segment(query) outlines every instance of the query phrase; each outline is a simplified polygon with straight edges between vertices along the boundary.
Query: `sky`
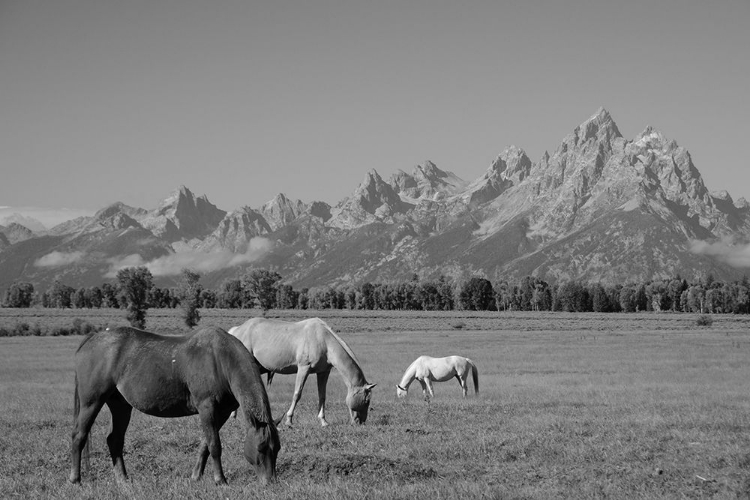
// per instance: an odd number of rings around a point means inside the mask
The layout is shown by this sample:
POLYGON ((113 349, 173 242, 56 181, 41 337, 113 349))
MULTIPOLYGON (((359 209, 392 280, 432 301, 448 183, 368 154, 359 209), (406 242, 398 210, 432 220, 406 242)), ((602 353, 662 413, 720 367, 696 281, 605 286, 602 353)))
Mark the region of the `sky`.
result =
POLYGON ((319 200, 334 204, 352 193, 372 168, 386 180, 399 169, 409 172, 427 159, 469 181, 481 176, 500 152, 511 144, 524 148, 533 162, 555 150, 565 136, 603 105, 626 138, 633 138, 649 124, 688 149, 708 188, 750 199, 750 165, 744 152, 750 133, 750 3, 746 0, 633 0, 469 1, 415 0, 339 1, 55 0, 0 0, 0 206, 70 214, 91 213, 117 201, 151 210, 182 184, 226 211, 246 206, 258 207, 279 193, 307 202, 319 200))

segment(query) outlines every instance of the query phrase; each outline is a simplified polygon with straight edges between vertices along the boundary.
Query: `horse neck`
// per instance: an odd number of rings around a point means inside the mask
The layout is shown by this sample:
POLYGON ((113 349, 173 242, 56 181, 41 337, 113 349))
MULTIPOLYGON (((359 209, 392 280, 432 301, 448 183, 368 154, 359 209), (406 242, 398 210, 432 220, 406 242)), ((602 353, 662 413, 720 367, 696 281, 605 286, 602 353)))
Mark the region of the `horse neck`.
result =
POLYGON ((348 388, 365 386, 367 383, 364 374, 353 355, 343 341, 334 334, 329 338, 327 349, 330 362, 342 376, 348 388))
POLYGON ((268 398, 259 373, 257 378, 252 377, 244 370, 234 370, 229 381, 230 387, 235 398, 238 402, 240 406, 240 410, 248 423, 254 421, 265 423, 271 422, 272 420, 268 398))
POLYGON ((402 388, 406 390, 409 386, 416 378, 416 368, 415 363, 412 363, 407 369, 401 379, 398 385, 402 388))

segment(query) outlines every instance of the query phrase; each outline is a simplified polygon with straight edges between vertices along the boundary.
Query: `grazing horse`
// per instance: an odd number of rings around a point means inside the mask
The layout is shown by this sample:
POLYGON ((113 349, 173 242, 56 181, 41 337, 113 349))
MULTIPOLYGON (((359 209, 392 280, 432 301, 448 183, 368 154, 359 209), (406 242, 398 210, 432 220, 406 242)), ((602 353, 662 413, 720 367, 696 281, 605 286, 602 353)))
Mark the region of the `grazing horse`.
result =
POLYGON ((434 396, 432 385, 432 381, 441 382, 447 381, 455 377, 460 384, 464 399, 468 393, 467 380, 471 371, 474 384, 475 393, 479 392, 477 367, 469 358, 458 356, 451 356, 440 358, 435 358, 427 356, 420 356, 408 367, 396 388, 398 397, 402 398, 406 397, 409 385, 416 379, 421 385, 426 400, 434 396))
POLYGON ((324 322, 317 317, 297 322, 290 322, 261 318, 253 318, 241 325, 230 329, 229 333, 239 339, 255 357, 260 365, 261 373, 268 373, 269 386, 274 373, 288 374, 296 373, 296 382, 291 405, 286 414, 286 423, 291 426, 295 408, 300 398, 303 387, 309 374, 313 373, 317 374, 319 405, 318 417, 323 427, 328 425, 325 416, 326 387, 331 369, 336 368, 343 378, 348 390, 346 402, 350 411, 351 423, 365 423, 368 413, 372 389, 376 384, 368 384, 354 354, 345 342, 324 322))
POLYGON ((95 419, 104 404, 108 406, 112 416, 110 432, 107 441, 117 479, 127 479, 123 458, 124 439, 133 408, 150 415, 169 418, 199 414, 204 435, 192 476, 195 481, 202 477, 208 457, 212 457, 215 482, 226 484, 221 462, 221 446, 219 431, 233 410, 241 408, 247 424, 244 448, 244 456, 253 465, 263 484, 275 479, 277 454, 280 448, 278 433, 256 362, 240 342, 219 328, 204 328, 183 336, 165 336, 127 327, 92 333, 82 341, 75 355, 74 429, 72 433, 72 467, 69 479, 74 483, 80 482, 81 454, 95 419))

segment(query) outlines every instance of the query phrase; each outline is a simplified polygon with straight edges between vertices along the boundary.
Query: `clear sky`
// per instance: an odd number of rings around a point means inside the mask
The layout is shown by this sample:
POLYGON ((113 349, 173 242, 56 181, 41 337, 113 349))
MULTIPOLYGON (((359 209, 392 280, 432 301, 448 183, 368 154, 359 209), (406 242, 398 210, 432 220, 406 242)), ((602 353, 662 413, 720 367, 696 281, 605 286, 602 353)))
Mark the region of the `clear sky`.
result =
POLYGON ((750 134, 750 0, 639 0, 461 1, 419 0, 371 1, 0 0, 0 206, 28 206, 96 210, 116 201, 151 209, 181 184, 226 210, 260 205, 280 192, 306 202, 321 200, 333 204, 351 194, 371 168, 386 177, 429 159, 469 181, 479 177, 506 146, 514 144, 525 149, 533 161, 556 148, 566 134, 604 105, 626 138, 632 138, 650 124, 689 150, 708 187, 750 199, 750 165, 745 151, 750 134))

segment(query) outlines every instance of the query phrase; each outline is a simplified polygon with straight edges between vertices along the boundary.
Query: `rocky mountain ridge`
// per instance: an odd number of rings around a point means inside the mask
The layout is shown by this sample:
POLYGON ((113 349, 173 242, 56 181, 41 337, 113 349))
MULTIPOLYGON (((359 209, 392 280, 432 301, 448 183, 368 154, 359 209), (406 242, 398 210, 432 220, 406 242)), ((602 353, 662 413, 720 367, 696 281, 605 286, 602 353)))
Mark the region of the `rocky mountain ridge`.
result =
MULTIPOLYGON (((720 278, 741 277, 746 270, 694 251, 693 241, 750 241, 750 205, 742 198, 735 203, 727 192, 709 193, 688 151, 650 126, 632 140, 624 139, 610 114, 602 107, 565 137, 555 150, 533 162, 519 146, 506 147, 479 178, 468 182, 428 161, 407 172, 400 170, 385 181, 376 170, 368 171, 352 195, 331 206, 324 202, 292 200, 281 194, 254 209, 248 206, 226 212, 182 185, 151 212, 117 203, 94 214, 54 227, 44 235, 18 242, 0 240, 0 273, 8 279, 79 280, 110 275, 116 265, 138 265, 178 258, 190 265, 223 253, 247 256, 223 267, 205 271, 206 284, 242 273, 247 266, 273 267, 292 284, 308 286, 405 279, 415 273, 425 278, 445 274, 460 280, 474 273, 496 279, 535 275, 547 280, 576 279, 621 282, 711 273, 720 278), (61 256, 76 254, 77 261, 58 259, 66 265, 39 266, 40 259, 55 252, 61 256)), ((170 274, 156 277, 168 283, 170 274)))

